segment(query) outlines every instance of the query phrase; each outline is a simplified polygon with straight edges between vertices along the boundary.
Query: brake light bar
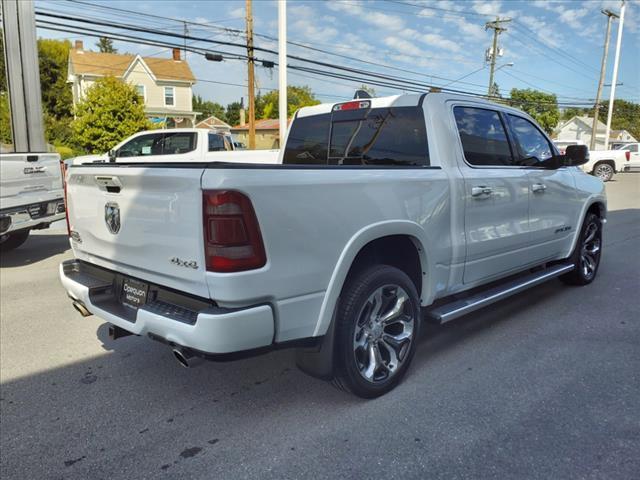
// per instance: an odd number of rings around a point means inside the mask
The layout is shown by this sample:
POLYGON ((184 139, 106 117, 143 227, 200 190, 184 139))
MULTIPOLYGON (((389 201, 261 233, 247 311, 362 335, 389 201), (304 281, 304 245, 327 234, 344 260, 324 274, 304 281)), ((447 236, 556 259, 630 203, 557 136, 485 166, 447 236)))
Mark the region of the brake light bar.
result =
POLYGON ((259 226, 252 204, 247 196, 237 191, 217 190, 208 190, 203 192, 203 223, 206 265, 207 271, 220 272, 237 272, 260 268, 266 264, 266 256, 259 226))
POLYGON ((352 101, 340 104, 333 105, 332 111, 343 111, 350 110, 363 109, 370 108, 372 102, 368 101, 363 101, 357 100, 359 101, 352 101))

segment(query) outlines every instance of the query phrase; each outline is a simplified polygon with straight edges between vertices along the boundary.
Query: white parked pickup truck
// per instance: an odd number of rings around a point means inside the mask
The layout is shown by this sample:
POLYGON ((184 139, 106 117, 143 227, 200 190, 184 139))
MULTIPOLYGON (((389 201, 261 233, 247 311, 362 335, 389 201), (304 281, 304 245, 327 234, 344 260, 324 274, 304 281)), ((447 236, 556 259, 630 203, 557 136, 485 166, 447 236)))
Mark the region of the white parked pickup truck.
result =
POLYGON ((279 150, 238 150, 230 135, 226 135, 214 132, 208 129, 184 128, 180 129, 167 129, 153 130, 140 132, 124 140, 107 153, 96 155, 89 155, 76 157, 67 161, 67 166, 86 163, 129 162, 191 162, 234 161, 246 163, 277 163, 279 155, 279 150))
POLYGON ((281 347, 297 347, 297 364, 305 371, 363 397, 375 397, 391 390, 406 373, 416 347, 422 319, 444 323, 557 276, 568 284, 583 285, 594 281, 600 260, 607 201, 602 181, 575 168, 586 161, 586 146, 570 146, 562 156, 532 118, 515 109, 474 98, 438 93, 367 99, 302 108, 294 118, 278 165, 218 163, 123 163, 74 166, 68 172, 70 241, 76 258, 60 265, 60 278, 76 309, 83 315, 95 314, 110 323, 111 338, 135 333, 167 344, 184 367, 200 358, 217 359, 254 354, 281 347))
POLYGON ((615 173, 624 172, 628 156, 625 151, 617 150, 591 150, 589 153, 589 161, 581 166, 582 170, 599 178, 605 182, 610 181, 613 177, 615 173))
POLYGON ((48 228, 51 223, 65 218, 65 210, 60 157, 57 153, 3 153, 0 159, 0 250, 4 252, 17 248, 27 240, 31 230, 48 228))

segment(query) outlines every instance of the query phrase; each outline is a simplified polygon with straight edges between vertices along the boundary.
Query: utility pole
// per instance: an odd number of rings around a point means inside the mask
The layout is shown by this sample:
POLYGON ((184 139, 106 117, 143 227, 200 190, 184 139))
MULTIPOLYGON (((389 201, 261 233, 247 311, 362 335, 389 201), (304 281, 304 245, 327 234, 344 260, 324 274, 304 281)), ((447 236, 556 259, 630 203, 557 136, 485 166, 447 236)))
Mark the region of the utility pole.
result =
POLYGON ((615 54, 613 75, 609 103, 605 136, 605 144, 604 149, 607 150, 609 146, 609 139, 612 115, 614 104, 615 92, 617 81, 618 70, 621 45, 624 21, 624 15, 626 6, 624 0, 622 0, 621 10, 620 11, 615 54))
POLYGON ((286 8, 286 0, 278 0, 278 35, 279 45, 278 49, 279 55, 279 144, 280 148, 284 148, 284 142, 287 129, 288 112, 287 91, 287 31, 286 8))
POLYGON ((594 109, 594 116, 590 146, 590 150, 595 150, 597 131, 598 118, 599 114, 601 93, 606 74, 606 65, 609 47, 611 26, 613 18, 619 18, 618 16, 609 10, 600 10, 603 14, 607 15, 607 25, 604 48, 601 66, 601 70, 600 75, 597 92, 594 109))
POLYGON ((494 30, 493 37, 493 42, 491 50, 487 52, 485 59, 490 61, 490 74, 488 92, 488 96, 491 97, 493 89, 495 68, 496 61, 498 54, 498 36, 507 29, 501 26, 502 23, 507 23, 512 20, 509 18, 503 18, 497 17, 495 21, 485 23, 485 30, 492 29, 494 30))
POLYGON ((249 149, 255 149, 255 89, 254 66, 253 24, 252 11, 252 0, 246 0, 246 17, 248 68, 248 90, 249 112, 249 117, 248 121, 249 125, 249 149))
POLYGON ((187 54, 187 38, 189 34, 188 26, 186 21, 183 21, 183 25, 184 41, 184 58, 186 62, 187 54))

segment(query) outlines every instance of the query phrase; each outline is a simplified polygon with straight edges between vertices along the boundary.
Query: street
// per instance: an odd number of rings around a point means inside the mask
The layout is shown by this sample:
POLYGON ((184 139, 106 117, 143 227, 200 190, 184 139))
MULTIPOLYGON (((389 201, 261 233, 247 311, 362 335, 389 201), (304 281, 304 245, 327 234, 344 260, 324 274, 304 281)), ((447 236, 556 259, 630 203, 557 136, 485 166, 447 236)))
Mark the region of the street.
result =
POLYGON ((0 476, 4 479, 121 479, 166 478, 212 479, 265 478, 587 478, 632 479, 640 473, 640 174, 619 174, 607 185, 609 212, 605 232, 603 258, 597 280, 586 288, 568 287, 556 280, 443 326, 426 325, 408 377, 394 391, 374 401, 360 400, 302 373, 295 367, 293 351, 285 350, 230 363, 208 363, 187 371, 176 362, 166 345, 133 336, 110 342, 105 322, 94 316, 83 318, 74 310, 58 280, 58 263, 72 257, 64 229, 36 231, 23 247, 2 257, 0 275, 2 305, 0 325, 0 476))

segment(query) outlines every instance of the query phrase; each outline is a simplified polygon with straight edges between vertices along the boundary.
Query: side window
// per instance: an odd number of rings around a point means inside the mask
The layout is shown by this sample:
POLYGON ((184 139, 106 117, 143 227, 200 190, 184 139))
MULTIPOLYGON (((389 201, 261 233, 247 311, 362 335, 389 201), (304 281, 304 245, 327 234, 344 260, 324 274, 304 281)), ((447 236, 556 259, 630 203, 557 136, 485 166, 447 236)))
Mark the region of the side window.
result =
POLYGON ((625 148, 625 149, 631 151, 629 152, 637 153, 639 149, 639 148, 638 144, 632 144, 625 148))
POLYGON ((423 111, 421 107, 372 108, 364 118, 354 118, 349 111, 345 112, 346 119, 342 120, 343 112, 334 112, 329 150, 330 164, 349 165, 422 166, 430 164, 428 151, 427 136, 423 111))
POLYGON ((116 156, 120 158, 151 155, 154 154, 154 146, 157 152, 157 146, 162 138, 162 134, 151 134, 147 135, 143 135, 135 138, 124 144, 117 152, 116 156))
POLYGON ((224 140, 222 135, 214 134, 209 134, 208 141, 208 151, 211 152, 222 151, 226 150, 224 140))
POLYGON ((196 133, 188 132, 177 132, 175 133, 165 133, 162 140, 161 155, 182 154, 195 150, 196 146, 196 133))
POLYGON ((283 164, 327 165, 327 160, 328 139, 331 120, 331 114, 321 114, 307 117, 296 118, 292 123, 290 132, 289 132, 283 158, 283 164))
POLYGON ((232 151, 233 149, 229 140, 226 136, 223 136, 225 150, 228 151, 232 151))
POLYGON ((171 133, 163 132, 139 136, 133 139, 122 146, 117 153, 117 157, 121 158, 141 156, 178 154, 185 153, 195 150, 196 144, 196 134, 189 132, 181 132, 171 133))
POLYGON ((164 94, 165 106, 174 106, 174 96, 175 90, 174 92, 174 87, 164 87, 164 94))
POLYGON ((549 159, 554 155, 550 144, 547 139, 535 125, 528 120, 518 116, 509 114, 508 116, 519 152, 519 158, 518 163, 522 165, 534 165, 539 162, 549 159))
POLYGON ((473 107, 454 107, 454 113, 466 160, 469 164, 477 166, 514 166, 512 154, 506 134, 505 128, 497 111, 473 107))

